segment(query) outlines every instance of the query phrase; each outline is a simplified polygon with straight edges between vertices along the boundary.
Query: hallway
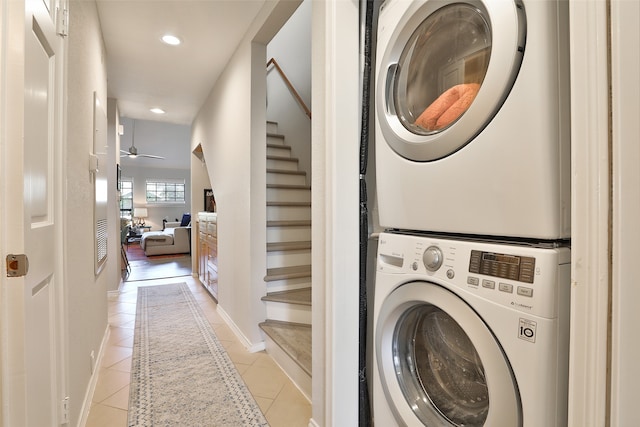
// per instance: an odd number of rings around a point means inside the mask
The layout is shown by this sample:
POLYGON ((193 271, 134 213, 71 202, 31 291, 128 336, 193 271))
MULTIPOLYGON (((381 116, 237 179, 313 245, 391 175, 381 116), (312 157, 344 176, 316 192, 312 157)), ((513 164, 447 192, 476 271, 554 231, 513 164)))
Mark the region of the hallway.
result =
POLYGON ((131 362, 137 295, 137 287, 142 286, 150 286, 181 282, 187 283, 192 293, 236 367, 269 423, 273 427, 307 427, 311 414, 311 404, 265 352, 248 353, 216 311, 217 305, 197 279, 190 276, 183 277, 122 283, 119 295, 109 297, 109 320, 110 334, 104 354, 90 412, 86 427, 126 427, 131 362))

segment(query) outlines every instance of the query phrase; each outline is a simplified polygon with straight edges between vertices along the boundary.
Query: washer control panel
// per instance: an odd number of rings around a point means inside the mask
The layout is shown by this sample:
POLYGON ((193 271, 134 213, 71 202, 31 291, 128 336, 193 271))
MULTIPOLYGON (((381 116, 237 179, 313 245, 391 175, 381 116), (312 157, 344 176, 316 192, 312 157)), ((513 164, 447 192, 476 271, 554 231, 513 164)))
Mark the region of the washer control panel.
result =
POLYGON ((570 284, 570 248, 544 248, 485 241, 472 241, 445 239, 439 236, 417 236, 385 233, 381 233, 378 248, 378 261, 376 267, 378 274, 392 275, 400 280, 426 280, 450 289, 460 295, 472 295, 522 312, 547 318, 552 318, 558 315, 557 296, 560 288, 570 284))

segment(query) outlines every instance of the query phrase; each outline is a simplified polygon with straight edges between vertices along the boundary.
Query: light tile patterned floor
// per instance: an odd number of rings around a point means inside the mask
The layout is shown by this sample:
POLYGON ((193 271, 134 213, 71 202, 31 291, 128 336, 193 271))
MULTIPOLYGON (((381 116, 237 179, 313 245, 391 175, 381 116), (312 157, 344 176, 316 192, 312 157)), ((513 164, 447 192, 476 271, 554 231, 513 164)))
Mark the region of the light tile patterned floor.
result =
POLYGON ((204 289, 198 280, 189 276, 179 278, 123 283, 120 294, 109 299, 109 314, 110 336, 105 351, 91 408, 86 427, 126 427, 132 350, 137 296, 137 287, 180 282, 186 282, 194 296, 235 365, 265 416, 271 427, 307 427, 311 416, 311 406, 309 402, 275 363, 266 352, 248 353, 216 311, 216 304, 204 289))

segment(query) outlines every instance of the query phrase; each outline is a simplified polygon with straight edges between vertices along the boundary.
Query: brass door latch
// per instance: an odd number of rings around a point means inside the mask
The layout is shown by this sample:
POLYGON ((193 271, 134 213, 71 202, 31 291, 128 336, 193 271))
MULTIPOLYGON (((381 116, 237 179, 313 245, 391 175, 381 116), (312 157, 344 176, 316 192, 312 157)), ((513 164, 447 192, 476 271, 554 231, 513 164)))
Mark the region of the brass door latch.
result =
POLYGON ((24 276, 28 273, 29 265, 28 257, 24 254, 9 254, 6 258, 6 263, 7 277, 20 277, 24 276))

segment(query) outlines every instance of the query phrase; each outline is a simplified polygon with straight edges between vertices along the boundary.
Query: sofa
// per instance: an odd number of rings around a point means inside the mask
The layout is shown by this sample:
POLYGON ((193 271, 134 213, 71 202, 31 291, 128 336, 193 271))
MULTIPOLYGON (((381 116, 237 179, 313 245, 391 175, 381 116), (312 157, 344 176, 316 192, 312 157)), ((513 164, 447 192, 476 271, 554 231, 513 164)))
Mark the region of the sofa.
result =
POLYGON ((180 222, 167 222, 163 231, 151 231, 142 234, 140 244, 142 248, 147 256, 156 255, 173 254, 190 253, 190 227, 186 226, 180 226, 180 222))

